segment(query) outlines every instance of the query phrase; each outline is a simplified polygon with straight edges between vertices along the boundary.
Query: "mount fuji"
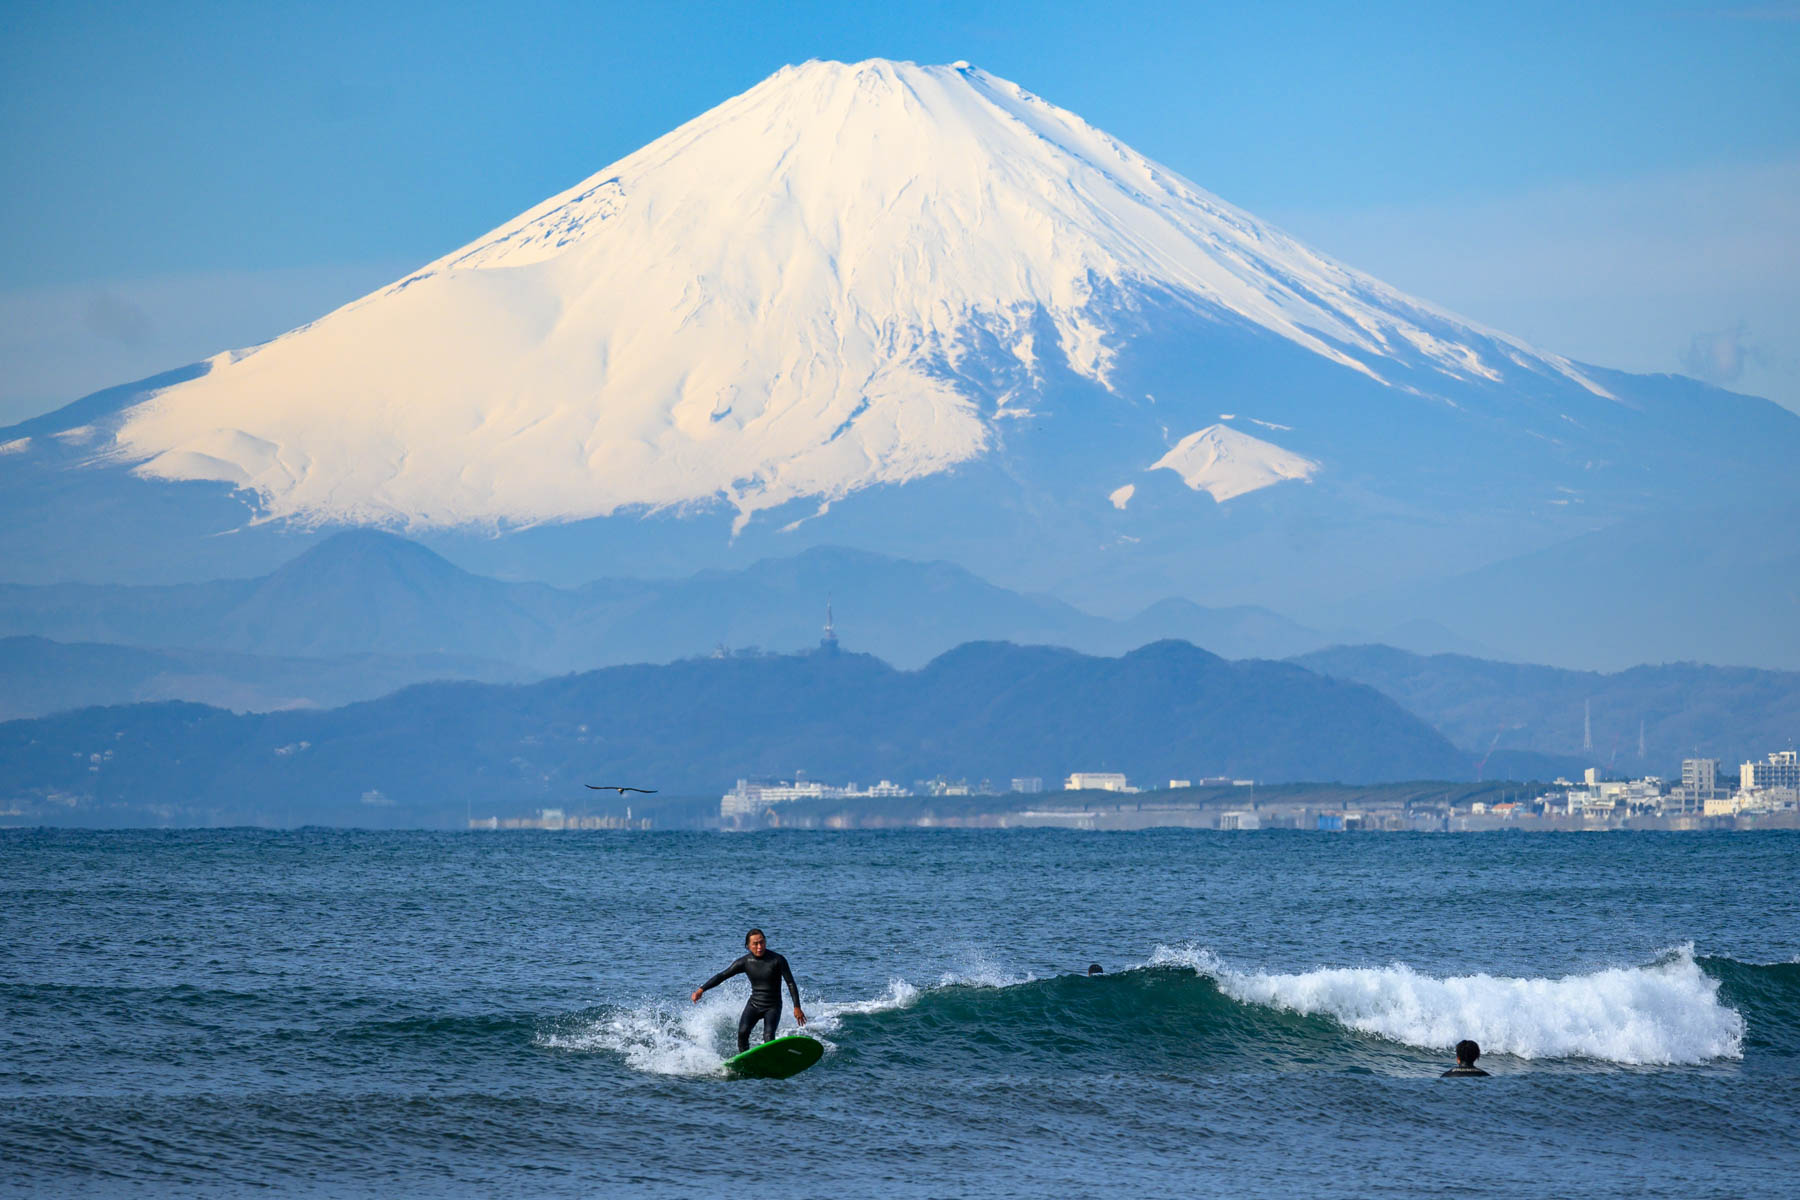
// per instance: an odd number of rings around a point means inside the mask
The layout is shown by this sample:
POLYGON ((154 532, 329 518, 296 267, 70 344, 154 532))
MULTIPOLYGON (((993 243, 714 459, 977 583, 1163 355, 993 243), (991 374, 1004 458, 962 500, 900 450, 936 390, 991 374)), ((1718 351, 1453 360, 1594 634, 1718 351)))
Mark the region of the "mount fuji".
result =
MULTIPOLYGON (((875 61, 792 66, 439 260, 273 341, 101 394, 0 433, 0 547, 10 579, 168 579, 263 571, 320 530, 368 524, 403 529, 473 568, 550 581, 727 567, 824 543, 957 563, 993 579, 1114 612, 1172 593, 1213 604, 1256 603, 1327 620, 1357 603, 1457 627, 1459 611, 1423 599, 1511 563, 1565 562, 1550 550, 1700 506, 1726 527, 1764 529, 1755 569, 1800 562, 1791 494, 1800 418, 1770 403, 1671 376, 1634 376, 1572 361, 1433 307, 1313 250, 1021 87, 974 68, 875 61)), ((1720 592, 1667 581, 1692 548, 1675 541, 1606 580, 1515 574, 1520 601, 1462 631, 1521 654, 1595 647, 1583 630, 1532 620, 1532 589, 1590 590, 1602 634, 1611 607, 1661 605, 1616 656, 1800 659, 1794 589, 1729 598, 1730 646, 1701 629, 1720 592)))

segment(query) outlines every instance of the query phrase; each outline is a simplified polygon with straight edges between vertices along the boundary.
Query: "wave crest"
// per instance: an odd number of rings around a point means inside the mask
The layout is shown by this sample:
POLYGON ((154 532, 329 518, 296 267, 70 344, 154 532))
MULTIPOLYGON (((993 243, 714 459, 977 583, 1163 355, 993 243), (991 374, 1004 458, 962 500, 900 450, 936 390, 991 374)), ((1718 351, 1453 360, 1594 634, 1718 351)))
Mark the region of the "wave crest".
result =
POLYGON ((1459 1039, 1474 1038, 1486 1051, 1524 1058, 1586 1058, 1633 1065, 1673 1065, 1742 1058, 1744 1017, 1719 1001, 1719 981, 1703 971, 1687 945, 1650 966, 1612 969, 1557 978, 1518 978, 1483 974, 1437 978, 1400 963, 1378 968, 1326 968, 1291 974, 1236 970, 1205 948, 1158 948, 1149 965, 1187 967, 1213 981, 1223 994, 1240 1002, 1333 1019, 1349 1029, 1422 1048, 1451 1048, 1459 1039))

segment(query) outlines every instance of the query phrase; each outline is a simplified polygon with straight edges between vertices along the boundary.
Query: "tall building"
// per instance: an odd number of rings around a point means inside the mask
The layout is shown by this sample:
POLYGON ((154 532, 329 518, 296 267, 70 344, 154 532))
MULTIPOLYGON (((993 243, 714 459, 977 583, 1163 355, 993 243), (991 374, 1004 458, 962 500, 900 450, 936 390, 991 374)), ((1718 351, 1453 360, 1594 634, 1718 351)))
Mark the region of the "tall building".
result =
POLYGON ((839 650, 839 644, 835 632, 831 601, 828 596, 827 609, 827 618, 819 645, 819 652, 826 654, 837 654, 839 650))
POLYGON ((1720 760, 1709 758, 1683 759, 1681 784, 1670 792, 1666 808, 1682 814, 1704 812, 1708 802, 1715 802, 1723 796, 1725 791, 1718 784, 1720 760))
POLYGON ((1688 788, 1709 792, 1716 790, 1719 759, 1704 758, 1683 759, 1682 770, 1682 786, 1688 788))

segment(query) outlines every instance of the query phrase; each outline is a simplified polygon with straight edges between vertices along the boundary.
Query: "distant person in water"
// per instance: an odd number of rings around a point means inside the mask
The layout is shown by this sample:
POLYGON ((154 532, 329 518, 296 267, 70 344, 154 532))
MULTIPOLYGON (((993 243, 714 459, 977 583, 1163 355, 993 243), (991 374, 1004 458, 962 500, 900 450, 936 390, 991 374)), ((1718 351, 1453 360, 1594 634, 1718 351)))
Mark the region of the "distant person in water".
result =
POLYGON ((768 950, 763 930, 753 927, 745 937, 746 953, 692 992, 692 1002, 697 1003, 705 992, 738 974, 746 975, 751 985, 751 995, 739 1018, 737 1030, 737 1048, 740 1053, 748 1049, 751 1030, 759 1021, 764 1025, 764 1042, 774 1039, 780 1019, 780 988, 784 979, 793 1000, 793 1016, 800 1026, 804 1026, 807 1019, 800 1005, 798 988, 785 956, 768 950))
POLYGON ((1480 1047, 1475 1041, 1466 1039, 1457 1043, 1455 1050, 1458 1064, 1453 1068, 1444 1072, 1441 1077, 1488 1077, 1490 1073, 1478 1068, 1475 1064, 1481 1053, 1480 1047))

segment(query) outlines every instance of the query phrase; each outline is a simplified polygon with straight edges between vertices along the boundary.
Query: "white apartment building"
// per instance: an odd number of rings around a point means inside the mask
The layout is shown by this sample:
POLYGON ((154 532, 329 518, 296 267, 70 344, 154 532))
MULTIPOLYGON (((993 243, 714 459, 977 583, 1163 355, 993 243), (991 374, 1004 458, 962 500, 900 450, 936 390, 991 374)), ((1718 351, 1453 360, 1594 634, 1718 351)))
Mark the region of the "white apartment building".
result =
POLYGON ((1117 773, 1078 772, 1067 777, 1064 786, 1065 791, 1094 790, 1114 792, 1126 792, 1130 790, 1125 774, 1117 773))
POLYGON ((732 791, 725 793, 721 800, 720 813, 723 818, 757 816, 774 805, 801 799, 823 798, 829 793, 825 785, 816 781, 756 783, 740 778, 732 791))
POLYGON ((1773 788, 1800 789, 1800 752, 1790 749, 1769 754, 1763 762, 1748 761, 1740 765, 1740 789, 1749 792, 1773 788))

